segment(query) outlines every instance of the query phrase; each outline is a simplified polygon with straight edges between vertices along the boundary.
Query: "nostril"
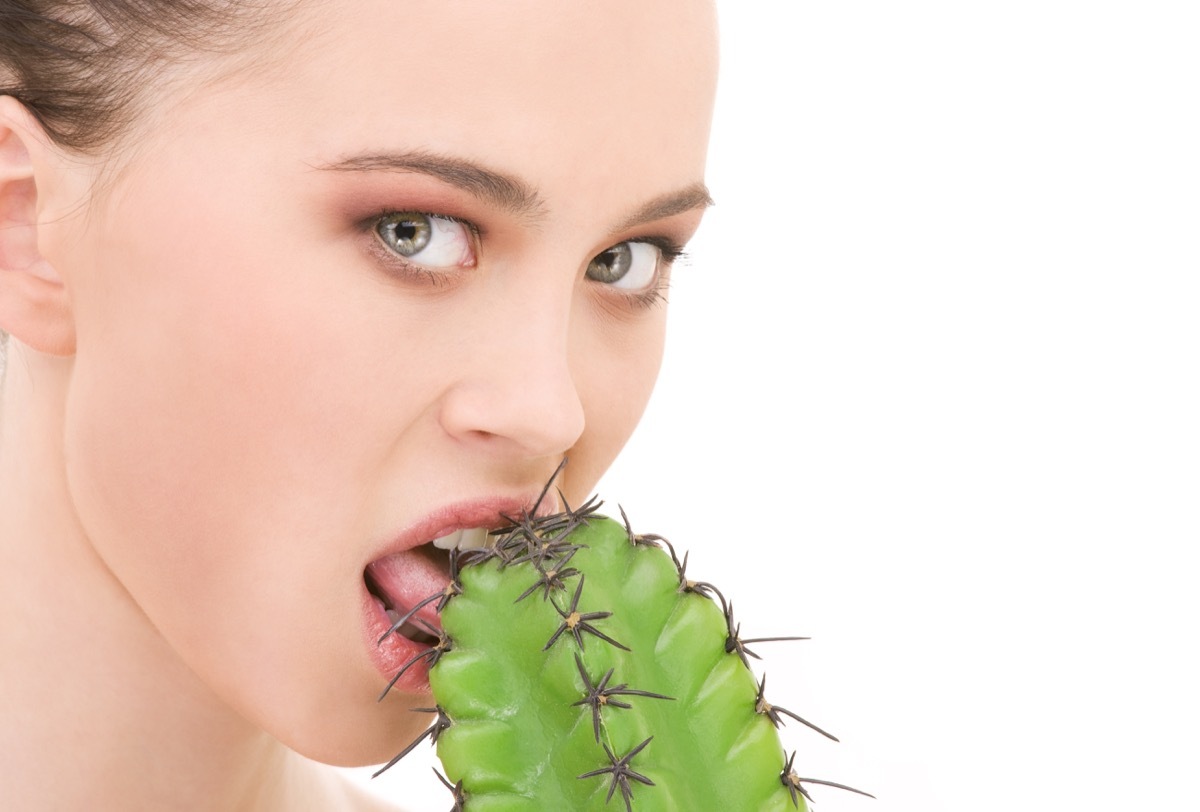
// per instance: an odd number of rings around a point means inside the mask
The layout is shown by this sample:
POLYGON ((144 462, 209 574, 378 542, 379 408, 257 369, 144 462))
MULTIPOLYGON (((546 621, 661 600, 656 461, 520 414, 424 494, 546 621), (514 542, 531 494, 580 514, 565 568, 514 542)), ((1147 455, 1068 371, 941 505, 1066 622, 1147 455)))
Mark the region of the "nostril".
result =
POLYGON ((585 423, 583 405, 570 376, 563 375, 550 379, 526 378, 514 384, 503 381, 457 387, 445 395, 439 414, 440 423, 449 434, 461 440, 495 446, 513 445, 531 456, 560 456, 573 446, 583 433, 585 423))

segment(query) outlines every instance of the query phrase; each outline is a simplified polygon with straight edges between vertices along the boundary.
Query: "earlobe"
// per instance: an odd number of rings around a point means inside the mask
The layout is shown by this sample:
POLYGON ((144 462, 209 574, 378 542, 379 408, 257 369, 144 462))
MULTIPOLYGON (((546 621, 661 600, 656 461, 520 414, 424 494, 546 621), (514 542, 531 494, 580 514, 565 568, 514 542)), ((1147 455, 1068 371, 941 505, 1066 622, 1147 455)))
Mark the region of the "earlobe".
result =
POLYGON ((71 355, 74 351, 74 327, 68 294, 62 279, 39 250, 38 196, 39 192, 38 158, 46 153, 48 143, 34 119, 23 106, 10 97, 0 97, 0 328, 35 350, 56 355, 71 355))

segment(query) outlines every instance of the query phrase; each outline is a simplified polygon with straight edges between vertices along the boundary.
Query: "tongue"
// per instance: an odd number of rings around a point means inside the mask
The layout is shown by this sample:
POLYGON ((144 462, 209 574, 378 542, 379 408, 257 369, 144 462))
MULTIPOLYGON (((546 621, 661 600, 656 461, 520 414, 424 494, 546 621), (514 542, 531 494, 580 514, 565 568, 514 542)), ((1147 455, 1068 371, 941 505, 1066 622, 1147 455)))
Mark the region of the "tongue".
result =
MULTIPOLYGON (((434 551, 423 547, 395 554, 375 561, 368 565, 367 572, 389 607, 403 615, 423 600, 444 590, 449 581, 449 576, 446 561, 434 551)), ((435 629, 441 629, 435 601, 422 608, 416 615, 435 629)))

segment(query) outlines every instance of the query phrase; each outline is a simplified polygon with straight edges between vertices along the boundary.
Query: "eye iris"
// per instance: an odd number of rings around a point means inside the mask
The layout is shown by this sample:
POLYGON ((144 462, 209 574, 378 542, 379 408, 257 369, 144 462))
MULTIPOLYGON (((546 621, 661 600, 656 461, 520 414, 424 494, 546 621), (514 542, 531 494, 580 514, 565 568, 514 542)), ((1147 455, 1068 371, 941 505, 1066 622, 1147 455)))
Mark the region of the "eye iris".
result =
POLYGON ((377 231, 387 246, 403 256, 411 257, 423 250, 429 243, 433 229, 427 216, 411 213, 405 213, 391 216, 380 222, 377 231))
POLYGON ((632 264, 632 249, 628 243, 621 243, 606 250, 595 257, 589 264, 587 271, 587 276, 596 281, 608 283, 619 281, 628 273, 632 264))

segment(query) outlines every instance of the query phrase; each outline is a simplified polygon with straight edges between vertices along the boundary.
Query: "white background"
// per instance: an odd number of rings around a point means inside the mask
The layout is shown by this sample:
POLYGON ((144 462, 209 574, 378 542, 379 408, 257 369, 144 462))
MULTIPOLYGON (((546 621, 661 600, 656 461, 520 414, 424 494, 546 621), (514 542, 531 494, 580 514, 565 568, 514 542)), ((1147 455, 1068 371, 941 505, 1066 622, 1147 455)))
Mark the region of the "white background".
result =
MULTIPOLYGON (((1200 11, 1195 3, 1023 0, 989 3, 722 0, 723 76, 708 180, 717 203, 673 283, 671 337, 661 383, 642 426, 599 492, 627 508, 639 531, 662 533, 693 553, 690 571, 734 596, 747 635, 809 634, 812 642, 762 645, 772 699, 840 735, 836 745, 794 724, 783 731, 801 772, 874 791, 877 802, 816 786, 816 812, 985 812, 989 810, 1195 810, 1200 758, 1199 586, 1200 499, 1200 11)), ((374 782, 375 788, 420 810, 444 810, 447 798, 420 757, 374 782)))

